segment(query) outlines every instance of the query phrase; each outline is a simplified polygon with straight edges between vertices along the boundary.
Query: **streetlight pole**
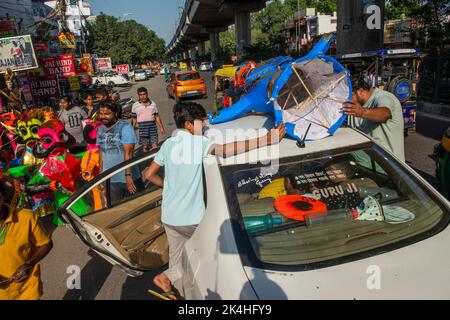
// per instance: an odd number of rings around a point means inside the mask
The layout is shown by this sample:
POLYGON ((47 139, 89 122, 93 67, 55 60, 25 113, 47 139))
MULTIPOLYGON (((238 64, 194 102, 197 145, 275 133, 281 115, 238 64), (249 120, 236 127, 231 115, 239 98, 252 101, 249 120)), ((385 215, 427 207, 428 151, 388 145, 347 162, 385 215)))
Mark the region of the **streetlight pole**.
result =
POLYGON ((298 0, 297 3, 297 14, 296 31, 298 28, 297 35, 297 42, 296 46, 297 52, 300 52, 300 0, 298 0))

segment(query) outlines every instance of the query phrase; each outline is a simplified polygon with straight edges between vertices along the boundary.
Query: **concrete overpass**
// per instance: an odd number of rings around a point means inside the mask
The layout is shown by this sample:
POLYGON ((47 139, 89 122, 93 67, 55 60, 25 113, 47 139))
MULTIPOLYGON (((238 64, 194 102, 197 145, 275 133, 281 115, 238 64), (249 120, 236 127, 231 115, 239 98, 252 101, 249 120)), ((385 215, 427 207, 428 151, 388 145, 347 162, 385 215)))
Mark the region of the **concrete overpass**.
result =
POLYGON ((258 11, 264 8, 267 0, 186 0, 184 10, 176 32, 167 49, 169 56, 181 58, 193 58, 196 54, 201 55, 205 55, 205 41, 209 40, 211 44, 211 48, 212 60, 215 61, 220 50, 219 33, 227 30, 228 26, 235 24, 236 28, 236 41, 237 45, 236 50, 238 57, 242 57, 245 46, 251 43, 251 32, 250 13, 258 11))

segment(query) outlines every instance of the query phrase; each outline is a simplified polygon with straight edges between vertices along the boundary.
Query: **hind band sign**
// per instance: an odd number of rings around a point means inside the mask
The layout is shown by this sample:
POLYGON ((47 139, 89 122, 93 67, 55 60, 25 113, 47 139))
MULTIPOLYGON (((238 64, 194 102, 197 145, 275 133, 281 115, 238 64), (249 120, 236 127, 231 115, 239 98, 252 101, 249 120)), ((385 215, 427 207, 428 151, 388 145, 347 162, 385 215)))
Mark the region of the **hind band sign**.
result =
POLYGON ((33 46, 32 40, 30 35, 26 35, 22 36, 4 38, 0 38, 0 73, 5 73, 8 68, 14 71, 21 71, 25 70, 34 69, 38 67, 38 65, 33 46))
POLYGON ((43 58, 42 60, 44 72, 47 76, 59 76, 68 78, 69 77, 75 76, 75 68, 73 55, 69 54, 62 55, 55 57, 51 57, 43 58))

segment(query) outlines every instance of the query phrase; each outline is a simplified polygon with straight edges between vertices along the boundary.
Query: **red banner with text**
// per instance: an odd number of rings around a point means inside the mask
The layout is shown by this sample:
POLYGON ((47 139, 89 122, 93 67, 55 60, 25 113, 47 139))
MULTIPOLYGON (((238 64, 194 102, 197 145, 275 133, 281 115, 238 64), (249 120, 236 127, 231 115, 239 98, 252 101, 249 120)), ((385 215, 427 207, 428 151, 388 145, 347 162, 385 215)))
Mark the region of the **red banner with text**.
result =
POLYGON ((42 58, 42 64, 44 72, 47 76, 51 76, 70 77, 75 76, 75 67, 73 55, 69 54, 62 55, 55 57, 50 57, 42 58))

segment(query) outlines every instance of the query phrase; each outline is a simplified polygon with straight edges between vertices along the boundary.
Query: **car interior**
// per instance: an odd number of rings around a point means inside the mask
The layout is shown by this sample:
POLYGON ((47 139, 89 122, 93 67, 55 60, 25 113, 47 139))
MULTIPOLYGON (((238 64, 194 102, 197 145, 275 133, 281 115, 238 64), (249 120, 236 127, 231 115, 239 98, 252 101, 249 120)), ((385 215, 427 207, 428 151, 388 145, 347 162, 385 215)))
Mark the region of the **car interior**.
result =
POLYGON ((236 190, 228 195, 228 201, 238 203, 235 208, 238 218, 241 218, 253 251, 260 261, 280 265, 301 265, 322 262, 374 249, 416 236, 436 226, 442 219, 443 211, 410 176, 389 164, 386 160, 372 152, 357 152, 336 157, 330 161, 330 157, 306 162, 294 162, 281 165, 277 174, 262 176, 260 168, 231 172, 227 178, 236 190), (300 215, 311 208, 302 208, 311 198, 325 204, 327 211, 308 215, 300 215), (297 201, 293 202, 290 196, 294 196, 297 201), (288 215, 297 214, 294 219, 288 215), (255 229, 255 221, 260 224, 255 229))
POLYGON ((158 268, 168 263, 168 244, 161 218, 162 189, 150 183, 144 184, 142 178, 143 171, 149 166, 150 162, 144 162, 132 168, 139 172, 139 177, 134 180, 138 191, 133 195, 127 192, 120 196, 113 196, 110 189, 114 187, 114 177, 124 174, 124 170, 103 182, 75 203, 69 210, 73 211, 82 204, 87 208, 82 215, 82 221, 95 227, 103 233, 109 243, 121 253, 132 265, 142 268, 149 269, 158 268), (99 189, 103 190, 101 201, 92 194, 99 189), (99 207, 99 202, 105 204, 99 207))

